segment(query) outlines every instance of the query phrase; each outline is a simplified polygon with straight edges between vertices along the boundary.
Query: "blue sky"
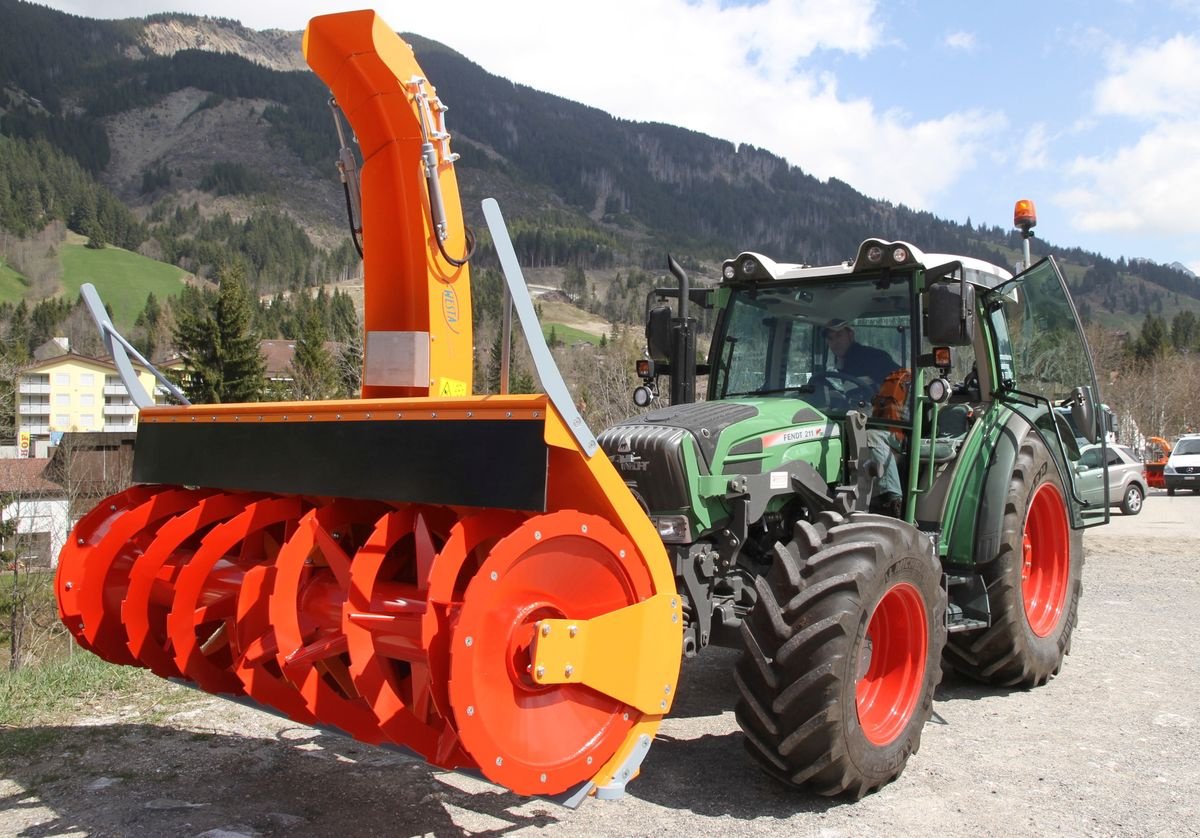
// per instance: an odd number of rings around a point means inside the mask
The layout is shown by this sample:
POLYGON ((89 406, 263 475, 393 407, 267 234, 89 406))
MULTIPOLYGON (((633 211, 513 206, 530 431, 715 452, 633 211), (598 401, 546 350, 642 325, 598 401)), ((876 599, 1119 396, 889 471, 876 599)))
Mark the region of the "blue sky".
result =
MULTIPOLYGON (((889 0, 613 0, 589 5, 562 0, 440 0, 428 3, 379 0, 373 6, 396 30, 416 32, 451 46, 493 73, 632 119, 666 122, 771 150, 819 178, 837 177, 866 194, 956 220, 1010 226, 1013 201, 1032 197, 1040 210, 1038 232, 1059 245, 1078 246, 1105 254, 1183 263, 1200 273, 1200 91, 1200 0, 1056 0, 1040 4, 889 0)), ((54 0, 53 7, 92 17, 128 17, 169 10, 234 18, 253 28, 301 29, 311 15, 363 7, 366 3, 260 0, 54 0)))

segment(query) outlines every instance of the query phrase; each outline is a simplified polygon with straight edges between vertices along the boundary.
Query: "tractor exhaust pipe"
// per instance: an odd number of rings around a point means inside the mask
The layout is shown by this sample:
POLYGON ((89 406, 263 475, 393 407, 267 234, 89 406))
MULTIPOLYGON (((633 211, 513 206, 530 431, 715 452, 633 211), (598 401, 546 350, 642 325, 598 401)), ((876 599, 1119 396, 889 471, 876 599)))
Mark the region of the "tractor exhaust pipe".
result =
POLYGON ((690 403, 695 401, 696 372, 696 357, 695 334, 688 316, 688 306, 690 294, 689 278, 686 272, 672 256, 668 254, 667 261, 669 270, 679 282, 679 297, 678 316, 674 322, 670 385, 670 404, 690 403))

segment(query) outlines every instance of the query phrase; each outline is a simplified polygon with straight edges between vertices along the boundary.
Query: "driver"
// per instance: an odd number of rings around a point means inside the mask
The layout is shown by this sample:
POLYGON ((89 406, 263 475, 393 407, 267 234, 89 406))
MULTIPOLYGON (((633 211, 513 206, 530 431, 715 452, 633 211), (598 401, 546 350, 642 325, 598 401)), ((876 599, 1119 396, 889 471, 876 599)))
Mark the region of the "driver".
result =
MULTIPOLYGON (((841 373, 870 382, 873 395, 878 393, 887 377, 899 367, 888 352, 856 342, 854 330, 847 321, 835 318, 824 325, 824 335, 836 367, 841 373)), ((902 488, 895 456, 897 443, 891 432, 876 428, 867 430, 867 441, 872 456, 879 464, 881 473, 871 505, 871 511, 900 517, 902 509, 902 488)))
POLYGON ((899 368, 890 354, 881 349, 864 345, 856 342, 854 330, 847 321, 840 319, 832 319, 824 325, 824 336, 828 347, 834 357, 836 369, 844 374, 858 378, 868 379, 873 386, 873 391, 877 392, 889 374, 899 368))

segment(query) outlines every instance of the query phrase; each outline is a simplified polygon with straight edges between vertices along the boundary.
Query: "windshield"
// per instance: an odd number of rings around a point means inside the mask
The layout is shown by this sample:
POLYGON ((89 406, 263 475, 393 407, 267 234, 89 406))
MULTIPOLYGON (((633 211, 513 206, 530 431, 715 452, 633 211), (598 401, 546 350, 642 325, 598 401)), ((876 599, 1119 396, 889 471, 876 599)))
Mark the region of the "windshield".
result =
POLYGON ((1189 455, 1200 454, 1200 439, 1185 439, 1179 441, 1173 453, 1180 455, 1189 455))
POLYGON ((714 372, 713 397, 718 399, 739 397, 797 395, 814 406, 834 414, 868 406, 891 371, 912 365, 911 278, 908 274, 886 278, 850 279, 779 286, 736 288, 714 344, 710 360, 714 372))

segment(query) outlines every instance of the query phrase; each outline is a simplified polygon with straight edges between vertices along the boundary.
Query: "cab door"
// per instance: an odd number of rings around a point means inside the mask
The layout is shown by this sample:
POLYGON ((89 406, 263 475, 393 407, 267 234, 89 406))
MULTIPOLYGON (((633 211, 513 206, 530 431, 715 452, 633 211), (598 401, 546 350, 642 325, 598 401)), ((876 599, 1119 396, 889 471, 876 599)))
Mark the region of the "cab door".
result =
POLYGON ((1108 522, 1108 451, 1100 420, 1103 415, 1090 351, 1064 277, 1053 259, 1048 257, 1010 280, 988 291, 985 298, 992 334, 996 344, 995 395, 1033 423, 1056 456, 1065 487, 1070 487, 1074 502, 1069 504, 1074 527, 1108 522), (1081 446, 1097 445, 1097 468, 1080 470, 1081 446), (1097 498, 1081 478, 1083 474, 1099 488, 1097 498))

